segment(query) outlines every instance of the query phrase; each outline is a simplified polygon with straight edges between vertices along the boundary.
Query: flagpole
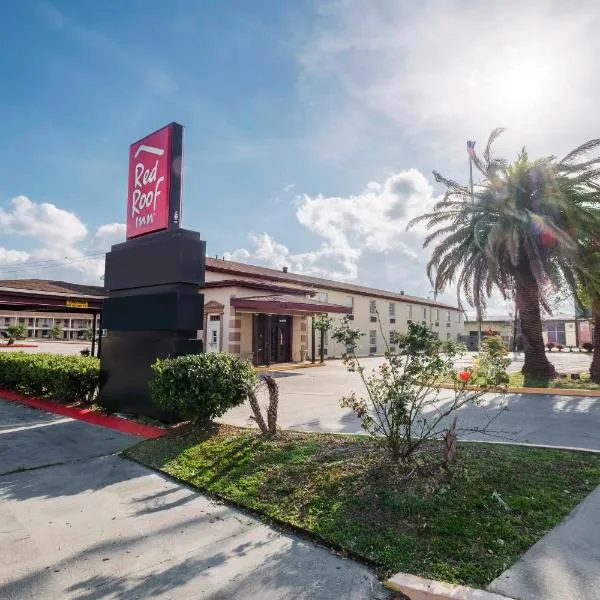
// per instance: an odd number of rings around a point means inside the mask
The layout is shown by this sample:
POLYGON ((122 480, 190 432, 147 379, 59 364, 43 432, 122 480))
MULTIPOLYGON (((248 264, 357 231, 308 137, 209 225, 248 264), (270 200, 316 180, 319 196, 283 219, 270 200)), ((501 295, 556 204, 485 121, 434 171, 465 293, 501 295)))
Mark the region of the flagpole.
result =
MULTIPOLYGON (((473 169, 473 157, 475 142, 474 140, 467 140, 467 148, 469 159, 469 172, 470 194, 471 203, 474 203, 473 169)), ((478 349, 481 350, 482 336, 482 320, 480 307, 478 305, 477 309, 478 329, 478 349)))

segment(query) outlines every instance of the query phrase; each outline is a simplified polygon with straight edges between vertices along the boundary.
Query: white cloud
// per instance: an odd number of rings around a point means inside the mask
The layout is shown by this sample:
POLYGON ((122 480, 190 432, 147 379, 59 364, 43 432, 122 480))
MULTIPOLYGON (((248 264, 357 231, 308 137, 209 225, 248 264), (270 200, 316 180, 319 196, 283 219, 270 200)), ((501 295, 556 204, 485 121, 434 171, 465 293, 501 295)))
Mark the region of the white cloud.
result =
POLYGON ((318 150, 324 157, 351 153, 381 159, 383 139, 391 156, 398 156, 391 147, 411 141, 437 163, 456 157, 464 160, 463 142, 471 137, 482 141, 496 125, 510 128, 499 149, 513 152, 525 143, 534 154, 561 153, 593 136, 600 125, 600 117, 596 108, 600 99, 595 56, 600 52, 596 23, 600 17, 600 4, 591 0, 558 4, 553 0, 466 2, 418 2, 339 0, 320 6, 315 26, 299 56, 301 93, 322 117, 316 136, 318 150))
POLYGON ((298 221, 321 240, 319 247, 308 252, 294 253, 285 245, 266 233, 250 236, 253 250, 242 248, 225 255, 229 259, 256 263, 279 269, 287 265, 291 271, 343 280, 355 280, 385 287, 408 288, 407 282, 424 290, 427 286, 423 269, 428 255, 421 250, 422 230, 406 231, 407 224, 413 217, 431 208, 435 200, 432 187, 421 173, 413 169, 391 175, 382 183, 370 182, 361 193, 347 197, 299 196, 296 214, 298 221), (408 264, 412 273, 406 282, 404 272, 408 264), (385 272, 377 273, 383 265, 385 272))
POLYGON ((11 201, 7 209, 0 208, 0 227, 4 233, 27 240, 28 244, 34 243, 27 251, 14 249, 0 248, 0 265, 10 265, 3 268, 0 275, 5 278, 23 277, 28 278, 62 278, 99 284, 104 271, 104 253, 110 249, 111 245, 125 239, 125 225, 117 223, 101 225, 90 237, 87 227, 74 213, 61 209, 50 203, 37 203, 24 196, 18 196, 11 201))
POLYGON ((94 234, 90 243, 89 250, 92 251, 108 251, 112 245, 119 243, 124 242, 126 238, 126 228, 125 224, 119 223, 111 223, 109 224, 101 225, 94 234))
POLYGON ((29 253, 22 251, 17 250, 13 250, 2 247, 0 247, 0 265, 5 265, 21 263, 27 261, 30 257, 29 253))
POLYGON ((289 192, 295 188, 295 184, 294 183, 290 183, 290 184, 285 185, 283 189, 284 192, 289 192))
POLYGON ((24 196, 18 196, 11 201, 11 210, 0 209, 0 226, 5 233, 29 237, 33 237, 44 245, 52 246, 68 247, 80 242, 87 236, 87 229, 77 216, 73 213, 57 208, 54 204, 46 203, 37 204, 24 196))

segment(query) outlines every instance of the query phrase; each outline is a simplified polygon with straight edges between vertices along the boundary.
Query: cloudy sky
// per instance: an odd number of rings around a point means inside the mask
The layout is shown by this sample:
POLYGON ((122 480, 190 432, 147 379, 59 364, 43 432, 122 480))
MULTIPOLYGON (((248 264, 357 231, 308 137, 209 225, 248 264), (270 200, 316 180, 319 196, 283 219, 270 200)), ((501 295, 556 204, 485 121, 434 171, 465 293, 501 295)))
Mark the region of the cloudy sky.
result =
POLYGON ((408 220, 430 206, 441 190, 433 185, 432 168, 460 180, 468 176, 465 140, 473 137, 482 145, 492 127, 509 128, 498 144, 498 152, 510 158, 525 144, 533 155, 559 154, 600 133, 599 88, 596 59, 600 52, 600 4, 583 0, 474 1, 298 0, 291 2, 231 0, 224 2, 133 0, 26 2, 5 5, 0 46, 0 106, 3 126, 0 144, 0 278, 42 277, 99 283, 103 270, 103 253, 124 235, 128 145, 173 119, 185 125, 184 226, 201 231, 211 255, 226 255, 235 259, 423 295, 431 292, 423 271, 428 255, 421 249, 422 231, 404 231, 408 220))

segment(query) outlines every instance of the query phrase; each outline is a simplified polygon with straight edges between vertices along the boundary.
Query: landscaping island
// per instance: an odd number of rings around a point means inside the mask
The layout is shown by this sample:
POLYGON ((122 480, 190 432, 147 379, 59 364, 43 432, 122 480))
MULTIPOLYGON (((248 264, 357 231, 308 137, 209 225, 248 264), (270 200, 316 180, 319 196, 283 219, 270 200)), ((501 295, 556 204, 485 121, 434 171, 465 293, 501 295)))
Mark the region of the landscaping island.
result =
POLYGON ((380 576, 399 571, 483 588, 516 561, 519 556, 557 524, 600 483, 600 455, 574 451, 538 449, 500 444, 458 443, 458 462, 446 469, 438 444, 423 449, 410 464, 391 463, 373 440, 367 436, 282 432, 270 440, 256 431, 215 424, 211 430, 189 425, 163 438, 145 441, 125 451, 127 457, 170 475, 198 489, 234 503, 280 523, 292 525, 323 542, 376 565, 380 576))

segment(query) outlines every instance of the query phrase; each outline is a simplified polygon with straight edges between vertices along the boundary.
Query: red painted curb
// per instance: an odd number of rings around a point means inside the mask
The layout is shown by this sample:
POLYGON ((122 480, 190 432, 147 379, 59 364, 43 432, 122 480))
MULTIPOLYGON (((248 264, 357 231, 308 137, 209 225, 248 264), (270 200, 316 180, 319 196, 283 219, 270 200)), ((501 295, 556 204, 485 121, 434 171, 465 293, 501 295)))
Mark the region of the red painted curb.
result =
POLYGON ((40 346, 37 344, 15 344, 11 345, 1 344, 0 349, 5 349, 26 348, 36 348, 40 346))
POLYGON ((109 415, 89 409, 81 409, 74 407, 67 407, 48 400, 24 396, 16 392, 2 389, 0 387, 0 398, 20 403, 30 407, 43 410, 92 424, 116 430, 121 432, 138 436, 150 439, 161 437, 167 434, 167 430, 156 426, 138 423, 134 421, 115 416, 109 415))

